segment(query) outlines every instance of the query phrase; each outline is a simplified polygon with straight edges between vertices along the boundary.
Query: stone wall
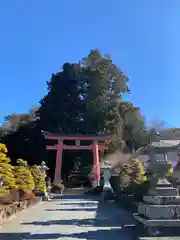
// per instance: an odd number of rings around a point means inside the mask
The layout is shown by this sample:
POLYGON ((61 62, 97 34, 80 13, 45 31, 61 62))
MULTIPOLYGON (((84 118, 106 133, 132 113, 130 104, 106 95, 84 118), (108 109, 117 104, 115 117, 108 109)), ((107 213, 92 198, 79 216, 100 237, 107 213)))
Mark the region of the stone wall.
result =
POLYGON ((31 205, 36 203, 37 202, 26 200, 19 202, 10 204, 8 205, 0 205, 0 226, 4 223, 6 222, 14 215, 18 212, 19 212, 27 208, 31 205))

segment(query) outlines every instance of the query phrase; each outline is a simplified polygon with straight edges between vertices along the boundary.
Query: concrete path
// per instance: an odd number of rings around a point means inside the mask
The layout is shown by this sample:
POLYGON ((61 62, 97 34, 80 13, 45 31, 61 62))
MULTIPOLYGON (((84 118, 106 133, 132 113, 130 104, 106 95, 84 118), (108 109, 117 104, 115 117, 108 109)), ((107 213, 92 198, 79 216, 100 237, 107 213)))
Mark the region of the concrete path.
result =
POLYGON ((127 213, 117 208, 115 204, 102 201, 98 201, 98 199, 76 195, 69 195, 62 198, 58 197, 48 202, 43 202, 25 211, 20 213, 12 220, 5 225, 0 230, 0 240, 13 240, 32 239, 36 240, 43 239, 70 239, 76 240, 74 239, 109 240, 114 240, 118 239, 125 240, 135 240, 133 221, 132 217, 127 215, 127 213))

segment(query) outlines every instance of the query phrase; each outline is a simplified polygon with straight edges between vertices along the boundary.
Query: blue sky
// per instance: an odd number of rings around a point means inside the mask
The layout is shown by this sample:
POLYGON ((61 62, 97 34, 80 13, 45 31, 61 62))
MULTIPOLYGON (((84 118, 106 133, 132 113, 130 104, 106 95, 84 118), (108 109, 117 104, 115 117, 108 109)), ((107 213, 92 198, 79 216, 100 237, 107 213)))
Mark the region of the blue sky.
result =
POLYGON ((0 84, 1 88, 0 99, 0 124, 3 120, 4 116, 14 112, 20 113, 25 112, 30 108, 35 105, 46 92, 46 82, 50 77, 53 72, 59 71, 62 64, 67 61, 76 61, 87 55, 91 49, 98 48, 103 52, 111 55, 115 63, 127 74, 130 79, 129 84, 132 94, 129 98, 132 102, 141 108, 143 113, 147 120, 158 119, 164 120, 171 126, 180 126, 180 111, 178 111, 180 86, 180 63, 179 59, 180 53, 180 34, 179 30, 180 22, 180 13, 179 15, 180 4, 180 0, 119 0, 103 1, 65 0, 33 0, 29 1, 21 0, 1 0, 0 5, 0 84))

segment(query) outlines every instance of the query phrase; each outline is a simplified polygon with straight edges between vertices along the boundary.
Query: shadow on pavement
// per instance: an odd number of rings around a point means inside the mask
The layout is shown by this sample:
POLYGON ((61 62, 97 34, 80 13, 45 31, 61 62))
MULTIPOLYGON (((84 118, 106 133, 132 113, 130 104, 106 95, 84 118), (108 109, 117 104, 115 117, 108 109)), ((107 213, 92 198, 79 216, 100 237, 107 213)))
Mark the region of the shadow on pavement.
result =
MULTIPOLYGON (((68 238, 85 239, 94 239, 103 240, 110 239, 117 240, 115 239, 130 240, 134 240, 139 239, 140 235, 143 236, 140 232, 141 232, 134 219, 131 213, 119 207, 111 202, 101 200, 97 198, 92 198, 81 196, 69 196, 71 197, 64 196, 64 199, 76 199, 81 200, 75 204, 78 206, 81 206, 81 208, 61 209, 47 209, 44 211, 96 211, 96 218, 74 219, 62 219, 42 221, 22 222, 21 225, 31 225, 31 229, 33 230, 33 225, 42 226, 46 226, 45 228, 41 228, 42 232, 32 234, 28 232, 22 233, 0 233, 0 239, 4 240, 41 239, 64 239, 68 238), (49 231, 48 227, 53 225, 66 225, 70 230, 69 234, 55 233, 46 233, 44 232, 49 231), (88 203, 84 204, 83 200, 92 201, 96 202, 97 208, 95 208, 92 203, 93 202, 89 203, 93 206, 92 210, 87 208, 88 203), (72 232, 75 226, 81 227, 85 227, 83 232, 78 233, 72 232), (97 204, 98 200, 98 206, 97 204)), ((167 230, 165 236, 169 236, 169 239, 174 236, 179 236, 176 228, 173 233, 167 230)), ((64 205, 72 205, 72 203, 70 202, 64 205)), ((61 233, 61 228, 54 228, 59 230, 61 233)), ((59 205, 63 206, 63 202, 59 205)), ((144 235, 147 237, 147 234, 144 235)))
MULTIPOLYGON (((90 218, 86 219, 75 219, 59 220, 55 220, 43 221, 39 221, 29 222, 21 223, 21 225, 31 225, 42 226, 59 225, 66 225, 71 226, 69 225, 76 226, 94 226, 94 224, 96 220, 92 218, 93 219, 89 219, 90 218)), ((100 226, 104 225, 102 221, 101 225, 99 221, 99 226, 100 226)), ((113 222, 112 224, 111 222, 111 226, 114 226, 113 222)))
MULTIPOLYGON (((98 198, 92 198, 96 203, 97 207, 94 207, 91 209, 85 207, 69 209, 46 209, 46 211, 96 211, 96 217, 89 219, 72 219, 56 220, 42 221, 26 222, 21 225, 39 225, 43 226, 58 225, 66 225, 71 226, 87 227, 87 232, 67 234, 66 235, 62 234, 51 234, 51 236, 48 234, 42 234, 37 236, 37 234, 28 236, 28 239, 54 239, 62 237, 77 238, 81 239, 85 238, 92 239, 108 239, 113 237, 113 239, 136 240, 135 222, 131 214, 124 210, 118 208, 114 203, 106 201, 99 200, 98 198), (97 204, 98 200, 98 206, 97 204)), ((86 197, 81 197, 81 201, 82 199, 93 200, 86 197)), ((77 197, 80 199, 80 196, 77 197)), ((79 203, 76 204, 79 205, 79 203)))
POLYGON ((127 240, 137 240, 135 239, 125 235, 127 234, 121 229, 111 229, 110 231, 108 230, 98 230, 85 232, 68 234, 53 233, 31 234, 27 232, 25 233, 10 233, 12 234, 6 233, 0 233, 0 239, 7 240, 20 240, 25 239, 23 240, 34 239, 61 239, 59 238, 65 239, 69 238, 71 239, 75 238, 76 239, 93 239, 104 240, 112 238, 114 240, 120 239, 127 240))
MULTIPOLYGON (((62 195, 56 194, 58 195, 54 195, 53 194, 52 199, 59 199, 57 200, 61 199, 66 200, 71 200, 72 199, 77 200, 81 199, 82 201, 82 195, 76 194, 78 195, 72 194, 66 194, 62 195)), ((85 200, 88 199, 89 200, 93 200, 94 198, 89 197, 91 196, 87 196, 83 195, 83 199, 85 200)))
POLYGON ((82 206, 97 206, 97 202, 94 202, 92 200, 85 202, 86 201, 82 202, 63 202, 60 204, 61 203, 56 203, 57 206, 66 206, 70 205, 73 206, 71 205, 82 206))
POLYGON ((48 212, 59 211, 96 211, 96 208, 89 208, 83 207, 85 208, 82 207, 80 208, 67 208, 53 209, 45 209, 44 211, 48 212))
POLYGON ((102 236, 103 236, 104 233, 105 238, 107 235, 107 239, 113 237, 113 239, 121 239, 136 240, 137 238, 137 234, 135 229, 136 227, 135 222, 132 215, 125 210, 119 208, 114 202, 110 201, 108 201, 100 200, 97 209, 96 213, 96 217, 93 226, 99 228, 105 227, 109 227, 109 229, 107 230, 99 230, 98 229, 96 233, 91 233, 92 235, 92 240, 93 238, 93 234, 98 237, 97 239, 102 236), (112 229, 112 227, 114 228, 116 229, 112 229))
MULTIPOLYGON (((42 239, 61 239, 59 238, 65 239, 69 238, 71 239, 75 238, 76 239, 91 239, 96 240, 94 239, 103 240, 109 239, 118 240, 120 239, 125 240, 138 240, 139 238, 138 234, 135 234, 133 229, 129 227, 124 227, 122 228, 116 228, 105 230, 104 229, 90 230, 86 232, 74 233, 70 234, 52 233, 44 233, 32 234, 28 232, 18 233, 0 233, 0 239, 5 240, 22 240, 35 239, 33 240, 42 239)), ((158 239, 160 240, 161 238, 152 237, 144 238, 145 239, 154 240, 158 239)), ((173 233, 173 235, 168 235, 170 236, 165 239, 173 239, 171 238, 176 236, 173 233)), ((173 240, 175 240, 174 237, 173 240)))

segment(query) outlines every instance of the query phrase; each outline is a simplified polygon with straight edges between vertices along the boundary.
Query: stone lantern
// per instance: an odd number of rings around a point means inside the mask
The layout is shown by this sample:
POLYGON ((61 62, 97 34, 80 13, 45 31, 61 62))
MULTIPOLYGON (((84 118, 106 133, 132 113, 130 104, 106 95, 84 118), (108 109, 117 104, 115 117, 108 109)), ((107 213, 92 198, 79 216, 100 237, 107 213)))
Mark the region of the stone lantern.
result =
POLYGON ((167 227, 180 227, 180 198, 179 194, 178 189, 173 187, 171 183, 166 178, 168 171, 172 164, 168 161, 167 152, 178 151, 180 147, 180 141, 170 140, 161 140, 156 139, 156 141, 152 141, 146 148, 146 154, 149 154, 150 159, 150 163, 149 168, 153 175, 152 182, 152 186, 149 190, 147 196, 143 196, 143 202, 138 204, 138 213, 134 214, 135 219, 146 227, 148 228, 150 234, 154 235, 158 235, 163 228, 166 230, 167 227))
POLYGON ((46 171, 49 170, 49 169, 44 161, 42 161, 40 166, 39 166, 42 173, 44 177, 45 180, 46 177, 46 171))
POLYGON ((105 182, 104 187, 107 188, 111 187, 109 180, 111 176, 111 165, 106 162, 104 162, 104 163, 100 165, 101 172, 103 173, 104 179, 105 182))
MULTIPOLYGON (((42 161, 40 166, 39 167, 42 174, 45 180, 46 176, 46 171, 50 168, 47 167, 45 162, 43 161, 42 161)), ((49 200, 49 196, 47 190, 45 190, 43 198, 44 201, 48 201, 49 200)))
POLYGON ((112 195, 113 191, 113 190, 109 181, 111 176, 111 172, 112 166, 108 163, 104 161, 102 165, 101 163, 100 170, 101 168, 101 173, 103 173, 104 181, 103 195, 103 199, 108 193, 111 193, 112 195))

